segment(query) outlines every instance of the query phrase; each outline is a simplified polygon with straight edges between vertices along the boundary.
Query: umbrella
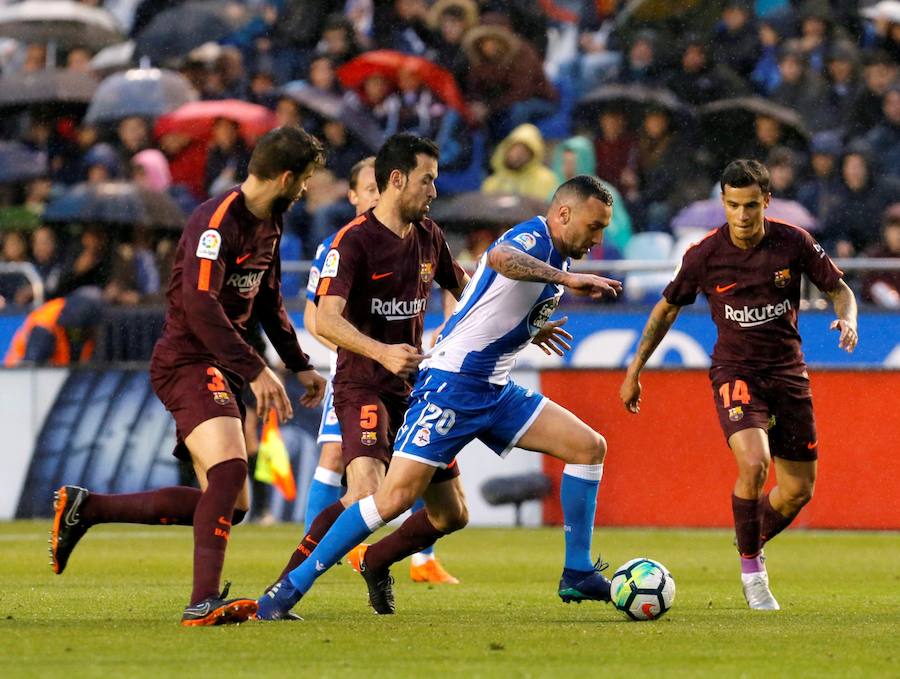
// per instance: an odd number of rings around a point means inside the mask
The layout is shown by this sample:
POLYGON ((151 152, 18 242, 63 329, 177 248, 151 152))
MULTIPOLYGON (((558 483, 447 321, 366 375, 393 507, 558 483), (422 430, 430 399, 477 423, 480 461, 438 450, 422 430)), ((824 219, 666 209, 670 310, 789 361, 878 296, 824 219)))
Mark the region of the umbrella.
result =
POLYGON ((0 7, 0 36, 13 38, 24 43, 53 43, 64 49, 80 47, 96 50, 123 40, 122 29, 117 20, 106 10, 67 0, 53 0, 49 1, 27 0, 21 3, 0 7))
POLYGON ((317 89, 304 81, 293 81, 282 87, 282 93, 297 102, 303 108, 326 120, 340 121, 351 133, 372 151, 377 151, 383 141, 383 132, 371 114, 348 97, 343 97, 317 89))
POLYGON ((94 73, 102 75, 108 75, 118 71, 127 69, 134 64, 134 58, 135 44, 133 40, 124 41, 102 49, 94 55, 89 64, 90 69, 94 73))
POLYGON ((668 89, 650 87, 642 85, 612 84, 598 87, 581 98, 578 103, 579 115, 594 114, 605 108, 612 108, 641 116, 649 109, 661 109, 669 112, 673 120, 682 123, 689 122, 693 116, 693 109, 682 101, 668 89))
POLYGON ((247 143, 254 144, 257 138, 275 127, 277 123, 274 113, 266 107, 239 100, 227 99, 223 100, 197 101, 186 104, 175 111, 160 118, 156 127, 156 137, 172 132, 185 134, 196 140, 205 140, 209 138, 214 122, 221 117, 239 123, 241 134, 247 143))
POLYGON ((129 182, 107 182, 98 184, 79 184, 48 204, 41 218, 48 223, 87 222, 104 224, 133 225, 180 230, 185 222, 185 216, 171 197, 166 193, 149 191, 129 182))
POLYGON ((443 226, 455 225, 465 229, 487 227, 504 227, 511 226, 546 213, 548 204, 533 198, 511 194, 485 194, 476 191, 458 194, 449 198, 436 200, 430 211, 430 217, 443 226))
POLYGON ((469 115, 467 107, 453 74, 449 71, 424 58, 391 50, 376 50, 365 53, 346 63, 337 70, 337 75, 343 86, 352 89, 359 89, 366 77, 375 74, 382 75, 396 84, 401 74, 413 74, 422 84, 433 92, 445 103, 465 116, 469 115))
POLYGON ((768 117, 780 122, 783 132, 782 143, 802 150, 807 147, 810 135, 799 113, 793 109, 780 105, 759 97, 740 97, 715 101, 699 108, 699 114, 703 127, 711 140, 724 146, 743 145, 754 137, 754 121, 757 116, 768 117))
POLYGON ((0 141, 0 183, 12 183, 30 180, 47 174, 48 166, 46 153, 30 149, 18 141, 4 142, 0 141))
POLYGON ((48 69, 29 73, 5 75, 0 80, 0 108, 46 103, 58 103, 87 104, 97 88, 97 80, 88 74, 58 69, 48 69))
POLYGON ((186 78, 173 71, 154 69, 134 69, 111 75, 102 81, 96 91, 86 114, 86 121, 90 123, 117 121, 130 116, 157 117, 175 110, 181 106, 197 99, 197 94, 186 78))
POLYGON ((159 13, 150 22, 136 37, 136 55, 149 57, 155 63, 163 63, 180 58, 196 47, 208 42, 218 42, 245 24, 250 18, 243 7, 235 2, 201 1, 181 4, 159 13))
MULTIPOLYGON (((688 229, 698 228, 711 229, 723 225, 726 221, 724 209, 720 198, 695 201, 684 208, 675 216, 670 224, 671 230, 676 233, 688 229)), ((767 217, 787 222, 813 232, 819 228, 819 224, 813 215, 801 204, 792 200, 772 198, 765 213, 767 217)))

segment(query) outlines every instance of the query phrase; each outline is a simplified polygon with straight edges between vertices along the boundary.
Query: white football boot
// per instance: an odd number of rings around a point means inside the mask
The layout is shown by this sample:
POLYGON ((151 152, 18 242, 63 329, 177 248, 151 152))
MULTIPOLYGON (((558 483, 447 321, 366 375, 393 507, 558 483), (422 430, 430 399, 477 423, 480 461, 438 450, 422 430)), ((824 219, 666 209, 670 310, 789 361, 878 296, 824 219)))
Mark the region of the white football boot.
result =
POLYGON ((766 571, 762 571, 757 573, 741 574, 744 596, 751 610, 780 610, 780 606, 772 594, 769 588, 768 576, 766 571))

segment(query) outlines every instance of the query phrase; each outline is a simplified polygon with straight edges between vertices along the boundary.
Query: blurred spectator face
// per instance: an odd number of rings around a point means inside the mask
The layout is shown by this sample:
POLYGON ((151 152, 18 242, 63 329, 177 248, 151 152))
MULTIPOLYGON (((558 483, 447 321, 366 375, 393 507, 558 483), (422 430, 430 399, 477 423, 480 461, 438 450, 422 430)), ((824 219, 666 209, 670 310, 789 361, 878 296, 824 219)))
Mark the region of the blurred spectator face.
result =
POLYGON ((386 78, 380 75, 374 74, 365 78, 363 82, 363 91, 367 100, 371 105, 376 106, 382 103, 387 97, 390 92, 390 85, 386 78))
POLYGON ((244 75, 244 70, 242 54, 236 47, 225 47, 217 62, 216 67, 225 83, 231 83, 240 80, 244 75))
POLYGON ((478 50, 484 59, 490 61, 499 57, 503 48, 501 42, 497 39, 493 37, 485 37, 478 42, 478 50))
POLYGON ((212 141, 213 145, 226 150, 231 148, 236 144, 238 137, 239 125, 233 121, 224 118, 220 118, 215 121, 212 130, 212 141))
POLYGON ((861 154, 848 154, 844 159, 842 167, 842 174, 845 182, 850 189, 856 191, 864 189, 868 182, 868 169, 866 160, 861 154))
POLYGON ((618 139, 624 135, 627 127, 625 114, 619 111, 615 111, 609 110, 602 113, 599 120, 600 127, 603 139, 610 141, 618 139))
POLYGON ((466 28, 462 13, 451 10, 452 11, 446 11, 441 15, 439 25, 439 31, 444 42, 450 44, 460 44, 462 40, 466 28))
POLYGON ((885 96, 883 104, 883 111, 885 118, 891 125, 900 126, 900 91, 896 90, 890 90, 885 96))
POLYGON ((273 91, 274 87, 274 81, 270 73, 260 72, 254 75, 251 81, 250 86, 251 91, 254 96, 259 97, 264 95, 273 91))
POLYGON ((49 122, 42 120, 31 120, 27 134, 27 139, 40 148, 46 147, 52 132, 52 128, 49 122))
POLYGON ((777 145, 781 138, 781 127, 778 121, 772 118, 765 116, 757 116, 755 120, 755 131, 757 139, 762 145, 769 147, 777 145))
POLYGON ((81 236, 81 243, 85 251, 95 253, 99 253, 105 247, 106 241, 105 231, 101 228, 96 226, 87 226, 81 236))
POLYGON ((897 66, 893 64, 879 63, 867 65, 864 71, 864 79, 869 90, 878 95, 884 94, 897 77, 897 66))
POLYGON ((52 182, 47 178, 38 178, 31 181, 28 185, 26 191, 26 203, 43 203, 48 200, 52 189, 52 182))
POLYGON ((323 135, 329 146, 333 148, 339 148, 344 146, 347 142, 347 130, 345 126, 338 121, 329 120, 324 123, 322 130, 323 135))
POLYGON ((884 244, 893 255, 900 256, 900 218, 896 217, 891 217, 885 224, 883 235, 884 244))
POLYGON ((90 72, 90 66, 91 54, 86 48, 74 48, 68 53, 66 65, 67 70, 85 73, 90 72))
POLYGON ((770 166, 771 186, 772 193, 781 193, 789 189, 793 184, 795 180, 795 171, 794 166, 790 163, 780 163, 770 166))
POLYGON ((779 70, 784 81, 790 84, 796 84, 802 77, 804 68, 801 60, 795 56, 790 54, 784 56, 779 61, 779 70))
POLYGON ((518 142, 511 145, 507 150, 504 157, 504 165, 511 170, 516 170, 520 169, 530 162, 534 156, 530 148, 522 142, 518 142))
POLYGON ((91 125, 87 124, 84 124, 77 129, 76 138, 78 146, 83 149, 88 149, 97 143, 99 135, 97 129, 91 125))
POLYGON ((112 177, 107 167, 101 164, 94 164, 89 167, 87 173, 87 182, 90 184, 96 184, 109 181, 112 177))
POLYGON ((571 179, 577 173, 577 157, 574 151, 570 150, 564 150, 562 157, 562 164, 561 168, 565 180, 571 179))
POLYGON ((682 55, 682 66, 684 71, 690 73, 695 73, 700 71, 706 66, 706 55, 702 47, 698 45, 689 45, 682 55))
POLYGON ((773 26, 766 23, 760 24, 759 33, 759 38, 762 45, 767 48, 774 48, 780 43, 780 36, 773 26))
POLYGON ((427 8, 423 0, 395 0, 394 9, 397 16, 404 22, 409 22, 414 20, 419 17, 423 16, 426 12, 427 8))
POLYGON ((33 260, 39 264, 45 264, 50 262, 54 259, 56 252, 56 238, 54 232, 48 227, 41 227, 32 234, 31 243, 33 260))
POLYGON ((308 180, 306 186, 306 193, 304 194, 307 212, 313 213, 320 207, 331 203, 335 198, 333 191, 335 180, 334 174, 326 168, 317 168, 308 180))
POLYGON ((335 74, 331 59, 325 58, 319 58, 314 60, 310 66, 309 77, 309 81, 312 86, 324 91, 329 91, 335 86, 335 74))
POLYGON ((648 67, 654 62, 654 49, 651 43, 647 40, 639 39, 634 43, 629 51, 629 63, 632 68, 640 70, 648 67))
POLYGON ((669 130, 669 118, 666 113, 659 111, 652 111, 646 114, 643 123, 643 130, 646 135, 652 139, 658 139, 666 135, 669 130))
POLYGON ((368 166, 362 168, 358 174, 355 186, 351 187, 348 193, 348 199, 350 203, 356 207, 358 213, 364 212, 376 206, 380 196, 377 185, 374 168, 368 166))
POLYGON ((824 178, 830 176, 834 170, 835 163, 835 159, 833 156, 826 154, 814 153, 811 157, 811 165, 814 172, 817 177, 824 178))
POLYGON ((421 79, 412 69, 404 68, 399 70, 397 76, 397 83, 399 91, 406 93, 414 93, 421 87, 421 79))
POLYGON ((300 112, 299 105, 292 99, 286 97, 278 100, 275 111, 275 115, 278 126, 300 126, 302 122, 300 112))
POLYGON ((350 40, 345 28, 341 27, 334 27, 324 31, 322 35, 325 50, 330 56, 339 57, 348 53, 350 48, 350 40))
POLYGON ((821 40, 825 37, 827 30, 827 26, 826 22, 819 18, 815 17, 808 17, 802 21, 801 32, 804 38, 821 40))
POLYGON ((5 234, 3 238, 2 253, 3 260, 7 262, 23 262, 27 261, 28 255, 28 248, 26 239, 19 231, 10 231, 5 234))
POLYGON ((836 83, 846 83, 852 80, 854 71, 854 67, 851 62, 841 59, 833 59, 828 62, 827 68, 830 78, 836 83))
POLYGON ((733 5, 725 8, 722 13, 721 18, 724 25, 729 32, 735 33, 742 29, 747 23, 749 17, 745 9, 733 5))
POLYGON ((44 69, 46 65, 46 46, 39 44, 29 44, 26 49, 22 70, 27 73, 44 69))
POLYGON ((135 152, 140 150, 147 146, 149 134, 147 123, 140 117, 133 116, 124 119, 119 123, 117 131, 119 139, 124 147, 130 152, 135 152))

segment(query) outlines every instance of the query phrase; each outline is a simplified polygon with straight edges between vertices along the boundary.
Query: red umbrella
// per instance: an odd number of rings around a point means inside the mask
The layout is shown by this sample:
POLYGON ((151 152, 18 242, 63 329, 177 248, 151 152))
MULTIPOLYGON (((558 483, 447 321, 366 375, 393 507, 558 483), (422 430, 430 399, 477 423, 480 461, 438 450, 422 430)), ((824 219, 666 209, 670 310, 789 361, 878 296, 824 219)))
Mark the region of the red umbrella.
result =
POLYGON ((336 73, 344 88, 359 89, 366 77, 375 74, 383 76, 393 82, 396 87, 401 74, 411 74, 416 77, 450 107, 458 111, 467 118, 469 114, 466 104, 453 74, 449 71, 421 57, 390 50, 378 50, 365 53, 340 67, 336 73))
POLYGON ((158 119, 155 132, 157 137, 173 132, 185 134, 196 140, 205 141, 209 139, 214 122, 221 117, 239 123, 241 134, 247 143, 252 145, 261 136, 276 126, 276 119, 273 112, 262 106, 235 99, 190 102, 158 119))

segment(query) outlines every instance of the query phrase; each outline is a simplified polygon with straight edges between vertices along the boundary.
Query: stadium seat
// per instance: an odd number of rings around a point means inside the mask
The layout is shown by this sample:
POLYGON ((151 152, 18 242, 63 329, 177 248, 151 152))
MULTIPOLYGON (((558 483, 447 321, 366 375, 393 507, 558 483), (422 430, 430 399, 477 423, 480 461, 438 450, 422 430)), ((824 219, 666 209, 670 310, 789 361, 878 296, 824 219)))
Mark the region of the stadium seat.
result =
MULTIPOLYGON (((666 261, 670 259, 673 249, 673 239, 670 234, 663 232, 646 232, 636 234, 630 239, 625 248, 625 258, 633 260, 666 261)), ((632 303, 641 303, 650 302, 659 296, 672 277, 670 272, 650 271, 652 272, 636 272, 627 274, 624 281, 625 300, 632 303)))
POLYGON ((484 131, 478 131, 473 134, 472 143, 472 157, 468 167, 462 170, 454 171, 441 171, 435 182, 438 193, 445 196, 470 191, 479 191, 485 176, 486 138, 484 131))
POLYGON ((521 514, 521 506, 525 501, 540 500, 550 493, 552 489, 552 484, 549 478, 542 472, 531 472, 514 476, 498 477, 486 481, 481 487, 482 494, 486 502, 491 505, 514 504, 515 508, 515 524, 518 528, 522 525, 521 514))

